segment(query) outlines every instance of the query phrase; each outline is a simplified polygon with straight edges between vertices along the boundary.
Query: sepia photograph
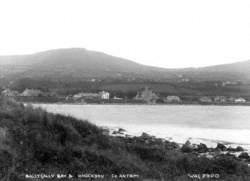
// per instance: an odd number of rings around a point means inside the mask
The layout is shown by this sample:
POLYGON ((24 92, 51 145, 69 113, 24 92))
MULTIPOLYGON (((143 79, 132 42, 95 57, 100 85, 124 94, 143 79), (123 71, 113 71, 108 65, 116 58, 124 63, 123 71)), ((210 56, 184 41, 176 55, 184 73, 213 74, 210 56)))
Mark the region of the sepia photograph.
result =
POLYGON ((250 0, 91 0, 0 0, 0 181, 250 181, 250 0))

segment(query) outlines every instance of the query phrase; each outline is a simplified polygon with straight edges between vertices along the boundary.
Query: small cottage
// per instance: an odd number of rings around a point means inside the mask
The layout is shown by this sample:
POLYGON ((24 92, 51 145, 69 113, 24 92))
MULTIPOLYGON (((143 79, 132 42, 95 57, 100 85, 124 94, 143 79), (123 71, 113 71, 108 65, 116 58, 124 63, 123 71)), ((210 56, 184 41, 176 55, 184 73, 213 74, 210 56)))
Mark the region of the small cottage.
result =
POLYGON ((26 89, 22 92, 21 96, 28 97, 34 97, 43 96, 43 92, 41 90, 33 89, 26 89))
POLYGON ((105 91, 100 91, 99 94, 101 99, 104 100, 109 100, 110 96, 110 93, 105 91))
POLYGON ((225 96, 218 96, 214 97, 214 102, 217 103, 223 103, 227 102, 227 100, 225 96))
POLYGON ((165 102, 168 103, 181 103, 182 101, 180 97, 176 96, 171 95, 173 96, 168 96, 162 100, 165 102))
POLYGON ((99 99, 100 95, 99 97, 99 94, 95 93, 86 93, 80 92, 80 93, 73 95, 72 99, 75 101, 86 99, 99 99))
POLYGON ((246 103, 247 102, 244 98, 240 97, 238 98, 237 98, 233 101, 236 103, 246 103))
POLYGON ((207 96, 203 96, 205 97, 202 97, 198 100, 202 103, 212 103, 213 102, 211 98, 207 96))
POLYGON ((116 100, 123 100, 123 98, 116 96, 114 96, 113 99, 116 100))
POLYGON ((235 102, 235 98, 233 97, 229 97, 227 100, 227 102, 234 103, 235 102))

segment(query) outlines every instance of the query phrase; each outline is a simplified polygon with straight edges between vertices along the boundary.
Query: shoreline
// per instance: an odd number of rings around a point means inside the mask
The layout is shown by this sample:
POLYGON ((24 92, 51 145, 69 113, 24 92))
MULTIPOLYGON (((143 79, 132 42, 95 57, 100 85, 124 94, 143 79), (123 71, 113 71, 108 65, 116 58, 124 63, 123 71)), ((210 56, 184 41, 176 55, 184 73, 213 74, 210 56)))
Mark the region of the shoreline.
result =
POLYGON ((170 103, 172 104, 167 104, 159 103, 153 104, 135 103, 80 103, 62 102, 26 102, 20 101, 20 103, 27 104, 50 104, 67 105, 118 105, 116 106, 125 105, 134 105, 141 106, 139 105, 146 106, 217 106, 221 107, 226 106, 250 106, 250 103, 240 104, 204 104, 194 103, 178 104, 170 103))
POLYGON ((249 154, 250 156, 250 144, 238 143, 234 142, 230 142, 222 140, 217 140, 201 138, 189 138, 185 139, 185 141, 181 143, 176 141, 175 139, 171 137, 167 138, 166 137, 164 138, 153 135, 150 134, 146 132, 142 132, 136 135, 134 133, 134 135, 130 133, 126 130, 122 128, 116 127, 117 128, 112 128, 105 126, 101 126, 101 128, 109 132, 107 133, 111 136, 117 137, 132 138, 142 137, 142 135, 146 135, 149 139, 153 139, 157 140, 158 139, 164 141, 162 142, 166 141, 179 145, 179 147, 181 147, 187 143, 188 141, 193 149, 194 149, 200 145, 202 144, 207 146, 206 147, 211 150, 204 153, 211 153, 215 152, 215 151, 219 144, 220 145, 224 145, 225 147, 224 153, 227 154, 227 153, 232 154, 236 156, 239 156, 240 153, 245 152, 249 154), (239 147, 240 147, 244 150, 238 151, 235 150, 239 147), (213 142, 214 144, 214 146, 213 146, 207 143, 209 142, 213 142), (204 140, 205 142, 201 141, 204 140), (196 139, 196 143, 195 141, 196 139))
MULTIPOLYGON (((197 143, 204 143, 210 146, 214 145, 214 147, 217 143, 221 143, 227 145, 237 145, 247 147, 250 151, 250 143, 245 139, 249 133, 248 129, 221 128, 201 127, 189 127, 184 125, 184 127, 179 125, 171 125, 171 123, 166 127, 162 127, 158 128, 157 126, 149 129, 148 125, 136 125, 132 126, 124 123, 119 124, 100 122, 96 122, 87 117, 85 118, 77 117, 83 119, 88 119, 92 123, 98 125, 96 126, 107 128, 114 131, 120 128, 126 130, 125 134, 132 136, 139 136, 143 132, 157 137, 171 141, 174 141, 181 144, 188 140, 192 140, 192 142, 197 143), (239 139, 234 139, 237 134, 238 136, 238 131, 244 131, 240 134, 244 136, 239 139), (208 137, 203 135, 213 135, 208 137), (225 137, 229 138, 227 140, 223 139, 225 137), (204 134, 200 134, 201 131, 204 134), (216 134, 218 136, 212 136, 216 134)), ((72 106, 70 105, 83 106, 101 106, 100 104, 44 104, 37 103, 33 104, 30 104, 36 107, 40 107, 44 108, 48 111, 50 109, 46 109, 47 105, 51 105, 52 106, 56 105, 61 106, 67 105, 72 106)), ((66 115, 62 112, 54 110, 50 110, 55 113, 66 115)), ((70 114, 68 115, 74 116, 74 114, 70 114)), ((119 106, 125 106, 124 104, 119 106)), ((180 105, 174 105, 177 106, 182 106, 180 105)), ((129 106, 131 105, 126 105, 129 106)), ((153 105, 156 106, 158 105, 153 105)), ((162 106, 164 105, 159 105, 162 106)))

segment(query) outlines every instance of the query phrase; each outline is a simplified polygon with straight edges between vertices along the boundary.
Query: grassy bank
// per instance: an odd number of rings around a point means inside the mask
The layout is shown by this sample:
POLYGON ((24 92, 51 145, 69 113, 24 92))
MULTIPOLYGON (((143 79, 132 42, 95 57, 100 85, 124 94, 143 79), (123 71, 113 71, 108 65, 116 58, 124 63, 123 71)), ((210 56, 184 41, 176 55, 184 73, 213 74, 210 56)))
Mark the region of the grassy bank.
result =
POLYGON ((130 174, 138 176, 133 178, 121 178, 118 180, 146 180, 146 179, 179 181, 194 180, 190 175, 195 174, 218 174, 220 179, 236 181, 239 180, 250 180, 250 171, 246 161, 229 154, 219 154, 211 159, 204 156, 200 156, 197 151, 181 148, 175 142, 170 142, 155 138, 153 139, 145 135, 131 138, 127 137, 115 137, 107 135, 104 130, 86 121, 76 119, 72 117, 48 113, 43 110, 25 106, 14 101, 4 98, 0 98, 0 180, 33 180, 25 178, 25 174, 52 174, 57 173, 66 174, 70 174, 74 177, 80 174, 96 174, 105 175, 105 178, 99 180, 112 180, 111 175, 130 174))

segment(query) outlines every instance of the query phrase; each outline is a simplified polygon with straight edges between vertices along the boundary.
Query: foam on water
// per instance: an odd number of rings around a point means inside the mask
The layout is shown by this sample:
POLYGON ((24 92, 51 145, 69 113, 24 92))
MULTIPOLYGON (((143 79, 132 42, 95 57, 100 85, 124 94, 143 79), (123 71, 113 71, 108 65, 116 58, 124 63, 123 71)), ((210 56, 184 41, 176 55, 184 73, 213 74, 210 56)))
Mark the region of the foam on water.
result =
MULTIPOLYGON (((160 138, 163 138, 174 141, 178 143, 184 143, 188 140, 189 140, 193 143, 204 143, 208 145, 210 147, 214 147, 216 146, 218 142, 222 143, 226 145, 244 145, 244 147, 250 147, 250 130, 224 129, 217 129, 197 128, 179 127, 175 127, 170 125, 166 126, 156 125, 145 126, 127 125, 122 125, 122 127, 126 130, 129 135, 133 135, 137 136, 141 134, 143 132, 153 135, 160 138)), ((114 127, 114 124, 109 126, 114 127)))

